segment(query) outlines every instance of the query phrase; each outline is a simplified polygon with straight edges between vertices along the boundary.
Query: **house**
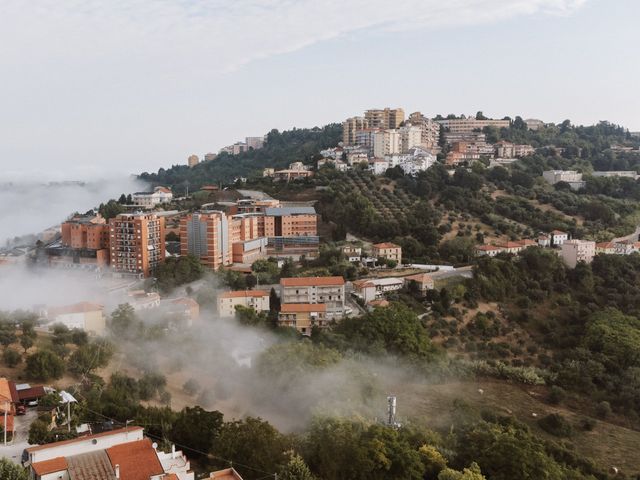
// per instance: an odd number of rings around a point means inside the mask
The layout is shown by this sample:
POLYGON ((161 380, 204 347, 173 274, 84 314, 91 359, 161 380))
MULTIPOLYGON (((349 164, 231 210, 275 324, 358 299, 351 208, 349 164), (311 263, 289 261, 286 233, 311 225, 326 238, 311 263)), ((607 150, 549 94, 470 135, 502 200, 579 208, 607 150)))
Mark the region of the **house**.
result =
POLYGON ((569 234, 568 233, 557 230, 553 230, 551 233, 551 245, 554 246, 561 246, 564 242, 568 240, 569 236, 569 234))
POLYGON ((540 235, 537 240, 540 247, 550 247, 551 245, 551 237, 548 235, 540 235))
POLYGON ((342 252, 348 260, 350 262, 360 262, 362 255, 362 248, 351 245, 346 245, 341 247, 342 252))
POLYGON ((497 246, 502 247, 502 251, 508 253, 512 254, 516 254, 523 250, 525 248, 520 241, 506 241, 497 246))
POLYGON ((500 253, 505 251, 503 247, 491 245, 481 245, 476 247, 476 256, 485 256, 494 257, 500 253))
POLYGON ((372 248, 372 256, 378 258, 395 261, 399 266, 402 262, 402 248, 398 245, 388 242, 374 244, 372 248))
POLYGON ((161 300, 161 308, 168 314, 172 316, 175 322, 175 328, 185 324, 189 327, 193 326, 193 321, 199 319, 200 309, 198 302, 191 298, 187 297, 181 297, 181 298, 161 300))
POLYGON ((628 255, 632 253, 640 251, 640 242, 635 242, 628 240, 617 242, 614 243, 615 253, 619 255, 628 255))
POLYGON ((94 335, 100 335, 105 332, 106 324, 103 306, 95 303, 87 302, 82 302, 65 306, 48 308, 47 317, 50 323, 59 323, 64 325, 70 329, 80 329, 94 335))
POLYGON ((345 298, 345 285, 344 278, 340 276, 333 276, 331 277, 312 277, 282 278, 280 282, 281 290, 280 296, 282 304, 294 303, 309 304, 316 304, 321 303, 326 305, 326 314, 329 319, 343 316, 345 308, 344 304, 345 298))
POLYGON ((411 284, 415 284, 419 292, 424 296, 428 290, 433 290, 435 287, 435 283, 433 278, 431 274, 425 273, 420 273, 404 277, 405 286, 409 286, 411 284))
POLYGON ((21 403, 26 403, 36 401, 38 400, 46 394, 45 388, 42 386, 36 386, 32 387, 28 384, 26 384, 26 388, 21 388, 20 384, 17 387, 18 398, 21 403))
POLYGON ((130 303, 133 308, 137 311, 146 310, 156 308, 160 306, 161 300, 160 295, 156 292, 146 292, 142 290, 129 291, 128 296, 130 299, 130 303))
POLYGON ((270 311, 270 292, 263 290, 243 290, 241 291, 229 291, 223 293, 218 296, 217 303, 218 314, 222 317, 231 317, 235 316, 236 306, 241 306, 254 309, 257 312, 270 311))
POLYGON ((367 308, 368 311, 372 311, 376 309, 377 308, 383 308, 387 307, 391 304, 388 300, 384 299, 379 299, 381 300, 373 300, 369 302, 366 304, 367 308))
POLYGON ((0 377, 0 414, 3 414, 5 411, 9 414, 15 414, 15 405, 20 401, 17 390, 15 382, 11 381, 4 377, 0 377))
POLYGON ((207 480, 243 480, 242 478, 234 468, 229 468, 227 469, 211 472, 207 480))
POLYGON ((599 242, 601 243, 596 243, 596 247, 595 248, 596 254, 616 254, 616 247, 614 243, 612 242, 599 242))
POLYGON ((127 427, 119 429, 43 445, 29 447, 25 450, 31 479, 38 480, 71 479, 148 480, 155 480, 172 478, 176 480, 194 480, 195 476, 185 455, 173 447, 170 455, 156 450, 156 445, 149 439, 144 437, 142 427, 127 427))
POLYGON ((368 279, 359 280, 353 282, 354 293, 364 301, 365 303, 382 298, 387 293, 400 290, 404 285, 404 279, 389 277, 390 278, 368 279))
POLYGON ((132 195, 133 204, 147 208, 152 208, 159 204, 170 202, 173 198, 172 192, 168 187, 158 186, 154 188, 153 192, 137 192, 132 195))
POLYGON ((288 304, 282 304, 278 317, 279 326, 296 328, 302 335, 310 335, 313 327, 325 328, 328 324, 327 313, 327 308, 326 304, 308 304, 292 303, 288 304))

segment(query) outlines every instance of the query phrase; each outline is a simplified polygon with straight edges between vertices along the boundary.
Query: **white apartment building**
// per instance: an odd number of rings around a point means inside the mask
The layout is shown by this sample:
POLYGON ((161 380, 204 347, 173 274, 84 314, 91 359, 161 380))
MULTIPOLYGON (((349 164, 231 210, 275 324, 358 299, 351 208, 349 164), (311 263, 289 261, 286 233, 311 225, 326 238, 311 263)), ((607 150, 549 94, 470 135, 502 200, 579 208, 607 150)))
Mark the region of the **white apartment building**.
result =
POLYGON ((137 192, 132 194, 132 200, 135 205, 147 208, 152 208, 159 204, 169 202, 174 198, 171 190, 165 187, 158 186, 155 187, 153 192, 137 192))
POLYGON ((489 126, 497 128, 510 128, 510 120, 493 120, 495 119, 478 120, 472 117, 467 118, 447 119, 436 120, 441 126, 451 132, 471 132, 475 130, 481 130, 486 127, 489 126))
POLYGON ((382 298, 385 294, 402 289, 405 283, 403 278, 381 278, 377 279, 366 279, 353 282, 354 291, 365 303, 382 298))
POLYGON ((566 265, 571 268, 575 268, 578 262, 591 263, 596 253, 596 245, 594 241, 580 240, 575 239, 571 240, 568 240, 563 243, 561 247, 561 256, 566 265))
POLYGON ((373 133, 373 155, 377 158, 381 158, 388 155, 401 153, 401 138, 398 130, 384 130, 373 133))
POLYGON ((403 153, 408 153, 410 149, 421 145, 422 141, 422 131, 420 127, 411 125, 407 125, 402 127, 398 129, 400 136, 400 151, 403 153))
POLYGON ((598 177, 603 177, 607 178, 614 177, 618 177, 631 178, 635 180, 638 178, 638 173, 634 171, 594 171, 591 176, 598 177))
POLYGON ((543 177, 549 184, 553 185, 559 182, 565 182, 569 183, 582 181, 582 173, 575 171, 553 170, 543 172, 543 177))
POLYGON ((217 299, 217 306, 218 314, 222 317, 231 317, 235 316, 236 306, 241 306, 254 309, 257 312, 270 311, 270 296, 269 292, 262 290, 248 290, 246 291, 230 291, 220 294, 217 299))
POLYGON ((421 131, 421 144, 428 148, 436 148, 439 142, 440 124, 431 119, 426 117, 419 112, 414 112, 409 117, 408 122, 413 125, 420 127, 421 131))
POLYGON ((316 304, 321 303, 326 305, 326 314, 328 319, 333 318, 340 317, 344 314, 345 290, 345 283, 343 277, 339 276, 331 277, 314 277, 282 278, 280 282, 281 290, 281 300, 282 304, 316 304))

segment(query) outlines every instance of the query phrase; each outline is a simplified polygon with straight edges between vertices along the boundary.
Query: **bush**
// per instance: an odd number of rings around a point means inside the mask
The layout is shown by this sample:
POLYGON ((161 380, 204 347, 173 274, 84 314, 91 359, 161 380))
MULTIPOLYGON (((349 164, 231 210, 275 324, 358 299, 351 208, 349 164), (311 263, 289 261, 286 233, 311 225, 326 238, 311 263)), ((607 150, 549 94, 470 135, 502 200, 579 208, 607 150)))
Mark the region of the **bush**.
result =
POLYGON ((561 387, 553 385, 551 388, 549 396, 549 402, 555 405, 557 405, 561 403, 566 398, 566 394, 565 390, 561 387))
POLYGON ((58 379, 63 376, 65 369, 65 362, 55 353, 48 350, 43 350, 30 355, 27 359, 26 372, 29 377, 44 381, 51 379, 58 379))
POLYGON ((10 348, 6 348, 3 354, 3 360, 6 366, 12 368, 16 367, 22 360, 20 353, 14 349, 10 348))
POLYGON ((588 431, 592 431, 596 424, 596 421, 590 418, 585 418, 581 421, 580 425, 583 430, 588 431))
POLYGON ((609 416, 612 412, 611 406, 610 406, 609 402, 605 401, 601 401, 596 407, 596 413, 599 417, 603 419, 609 416))
POLYGON ((193 377, 185 382, 183 386, 183 390, 189 395, 195 395, 201 388, 200 384, 193 377))
POLYGON ((542 418, 538 421, 538 425, 546 432, 559 437, 568 437, 572 436, 573 432, 573 428, 566 419, 559 414, 550 414, 542 418))

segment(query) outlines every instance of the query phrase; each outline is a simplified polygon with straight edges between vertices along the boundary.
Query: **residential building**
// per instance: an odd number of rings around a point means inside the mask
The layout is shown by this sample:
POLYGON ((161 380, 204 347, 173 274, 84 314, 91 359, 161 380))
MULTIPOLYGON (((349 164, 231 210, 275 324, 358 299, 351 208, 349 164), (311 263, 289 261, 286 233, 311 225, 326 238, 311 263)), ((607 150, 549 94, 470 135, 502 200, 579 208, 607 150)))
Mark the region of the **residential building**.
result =
POLYGON ((538 236, 538 245, 542 247, 552 247, 551 243, 552 241, 551 236, 545 234, 543 235, 538 236))
POLYGON ((398 130, 387 129, 375 132, 373 139, 373 155, 378 158, 382 158, 386 155, 397 154, 401 152, 401 137, 398 130))
POLYGON ((133 290, 128 292, 128 303, 137 311, 141 311, 158 308, 161 304, 161 300, 160 295, 156 292, 147 292, 143 290, 133 290))
POLYGON ((211 472, 209 477, 205 480, 243 480, 242 478, 234 468, 228 468, 222 470, 211 472))
POLYGON ((209 152, 204 155, 204 161, 208 162, 216 159, 217 155, 216 153, 209 152))
POLYGON ((365 303, 382 298, 385 294, 402 289, 404 285, 404 279, 400 278, 396 278, 386 277, 387 278, 366 279, 354 281, 353 286, 355 294, 362 299, 365 303))
POLYGON ((295 162, 290 165, 288 169, 279 170, 273 171, 272 177, 277 181, 289 181, 302 179, 307 178, 312 176, 313 174, 309 166, 302 164, 302 162, 295 162))
POLYGON ((355 144, 358 148, 362 150, 367 152, 368 156, 374 156, 374 149, 375 137, 377 133, 382 132, 382 129, 374 129, 368 128, 368 129, 357 131, 355 137, 356 137, 355 144))
POLYGON ((514 156, 518 158, 526 157, 527 156, 532 155, 535 153, 535 149, 533 146, 526 144, 515 144, 514 147, 514 156))
POLYGON ((394 260, 399 266, 402 262, 402 248, 398 245, 388 242, 380 243, 372 245, 372 256, 376 258, 383 258, 387 260, 394 260))
POLYGON ((320 303, 326 305, 326 314, 328 319, 342 316, 344 314, 345 294, 345 283, 343 277, 339 276, 331 277, 314 277, 282 278, 280 282, 281 290, 280 298, 283 305, 291 303, 308 304, 316 304, 320 303))
POLYGON ((137 192, 132 195, 133 204, 146 208, 152 208, 159 204, 170 202, 173 198, 172 192, 169 188, 161 186, 156 186, 152 192, 137 192))
POLYGON ((341 247, 341 250, 349 262, 360 262, 362 255, 362 248, 351 245, 346 245, 341 247))
POLYGON ((637 181, 638 177, 638 173, 635 171, 594 171, 591 176, 598 177, 603 177, 607 178, 612 177, 618 177, 631 178, 637 181))
POLYGON ((327 315, 327 305, 322 303, 316 304, 289 303, 281 305, 281 309, 278 315, 278 320, 279 326, 296 328, 302 335, 311 335, 312 327, 325 328, 329 323, 327 315))
POLYGON ((440 120, 436 120, 441 126, 451 132, 471 132, 477 130, 481 130, 486 127, 505 128, 510 128, 510 120, 496 120, 492 119, 478 120, 472 117, 467 118, 445 119, 440 120))
POLYGON ((35 480, 44 480, 86 478, 116 480, 158 480, 162 479, 187 480, 194 480, 194 475, 187 457, 173 447, 171 453, 165 453, 157 450, 151 440, 143 436, 143 429, 139 427, 127 427, 119 429, 72 439, 26 448, 28 459, 27 464, 30 470, 30 477, 35 480))
POLYGON ((45 250, 50 265, 76 266, 105 267, 109 264, 109 227, 104 219, 99 215, 77 215, 63 223, 60 228, 61 234, 60 240, 47 246, 45 250))
POLYGON ((365 118, 356 116, 349 118, 343 122, 343 137, 342 141, 344 146, 356 145, 356 133, 359 131, 364 130, 368 128, 368 123, 365 118))
POLYGON ((408 153, 412 149, 421 145, 422 143, 422 132, 420 126, 406 125, 398 129, 400 144, 400 153, 408 153))
POLYGON ((163 310, 163 311, 172 316, 172 320, 173 326, 180 330, 183 326, 192 327, 194 321, 199 319, 200 313, 200 306, 196 300, 188 297, 179 298, 160 300, 160 306, 163 310))
POLYGON ((87 302, 82 302, 74 304, 58 307, 52 307, 47 310, 47 318, 50 324, 62 324, 71 329, 79 329, 95 335, 100 335, 104 333, 106 326, 103 306, 95 303, 87 302))
POLYGON ((349 165, 345 162, 331 158, 323 158, 317 161, 317 168, 319 169, 326 165, 330 165, 334 167, 337 171, 341 171, 343 172, 349 170, 349 165))
POLYGON ((360 149, 352 151, 346 153, 347 163, 349 166, 353 166, 359 164, 368 162, 369 155, 367 149, 360 149))
POLYGON ((152 214, 135 213, 131 214, 120 214, 110 220, 109 224, 110 234, 110 260, 111 268, 116 272, 123 274, 130 274, 148 277, 165 259, 165 218, 152 214))
POLYGON ((418 126, 421 130, 421 143, 424 147, 433 149, 437 147, 439 143, 440 127, 439 123, 423 115, 419 112, 413 112, 408 119, 408 123, 418 126))
POLYGON ((420 273, 404 277, 405 286, 415 285, 417 289, 422 295, 426 294, 428 290, 433 290, 435 287, 435 283, 434 279, 432 275, 428 273, 420 273))
POLYGON ((505 251, 503 247, 491 245, 480 245, 476 247, 476 256, 485 256, 494 257, 500 253, 505 251))
POLYGON ((197 155, 194 154, 189 156, 187 162, 188 166, 192 168, 193 167, 197 165, 200 161, 198 155, 197 155))
POLYGON ((502 140, 494 144, 496 156, 499 158, 519 158, 534 154, 536 150, 530 145, 516 144, 502 140))
POLYGON ((487 144, 486 139, 486 135, 483 133, 478 131, 462 132, 453 132, 445 131, 443 135, 445 140, 448 145, 452 145, 457 142, 461 142, 468 143, 485 145, 487 144))
POLYGON ((382 109, 372 109, 365 111, 365 120, 367 123, 367 128, 392 129, 398 128, 404 121, 405 114, 403 108, 392 109, 388 108, 382 109))
POLYGON ((596 243, 595 249, 595 253, 598 254, 615 254, 617 253, 616 249, 616 245, 612 242, 603 242, 599 243, 596 243))
POLYGON ((640 242, 636 242, 629 240, 622 240, 624 241, 615 242, 614 245, 615 253, 619 255, 628 255, 640 251, 640 242))
POLYGON ((264 136, 254 136, 252 137, 246 137, 245 139, 245 143, 247 147, 247 149, 251 149, 255 150, 263 148, 265 139, 264 136))
POLYGON ((227 215, 221 211, 206 210, 187 215, 181 219, 180 226, 181 256, 192 255, 200 259, 202 264, 217 271, 222 266, 231 265, 231 245, 229 239, 229 223, 227 215))
POLYGON ((569 234, 558 230, 555 230, 550 233, 551 239, 551 246, 561 246, 563 243, 569 239, 569 234))
POLYGON ((538 119, 527 119, 525 120, 524 120, 526 125, 529 130, 536 131, 541 129, 544 128, 544 124, 545 125, 543 121, 538 119))
POLYGON ((269 207, 265 208, 265 214, 258 227, 261 236, 268 237, 268 254, 301 254, 313 252, 317 252, 319 245, 319 238, 317 230, 317 215, 313 207, 304 206, 302 207, 281 207, 277 208, 269 207))
POLYGON ((218 314, 222 317, 233 317, 235 314, 235 307, 239 305, 248 308, 252 308, 257 312, 270 311, 270 292, 263 290, 247 290, 245 291, 229 291, 220 294, 217 299, 217 308, 218 314))
POLYGON ((565 182, 569 184, 571 188, 577 190, 584 187, 585 183, 582 179, 582 173, 575 171, 552 170, 543 172, 543 177, 549 184, 554 185, 559 182, 565 182))
POLYGON ((232 242, 232 262, 242 264, 252 264, 257 260, 266 258, 268 253, 268 240, 265 236, 248 240, 243 240, 232 242))
POLYGON ((596 253, 596 249, 595 242, 584 240, 573 239, 571 240, 567 240, 562 243, 561 250, 561 256, 566 265, 571 268, 575 268, 578 262, 591 263, 596 253))
POLYGON ((369 166, 369 170, 375 175, 383 175, 387 170, 391 166, 389 161, 379 158, 375 158, 370 161, 369 166))

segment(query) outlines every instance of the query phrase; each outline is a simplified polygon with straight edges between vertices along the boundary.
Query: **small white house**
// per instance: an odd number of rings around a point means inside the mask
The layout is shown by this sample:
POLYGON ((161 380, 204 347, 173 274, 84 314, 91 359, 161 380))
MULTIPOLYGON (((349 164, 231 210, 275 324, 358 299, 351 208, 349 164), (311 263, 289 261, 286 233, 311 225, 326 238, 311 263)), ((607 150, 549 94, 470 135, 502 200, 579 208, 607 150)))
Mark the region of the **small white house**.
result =
POLYGON ((168 187, 156 186, 153 192, 137 192, 132 195, 133 204, 148 208, 152 208, 159 204, 170 202, 173 198, 172 192, 168 187))
POLYGON ((569 234, 558 230, 555 230, 551 232, 551 242, 552 246, 561 246, 564 242, 568 240, 569 236, 569 234))

